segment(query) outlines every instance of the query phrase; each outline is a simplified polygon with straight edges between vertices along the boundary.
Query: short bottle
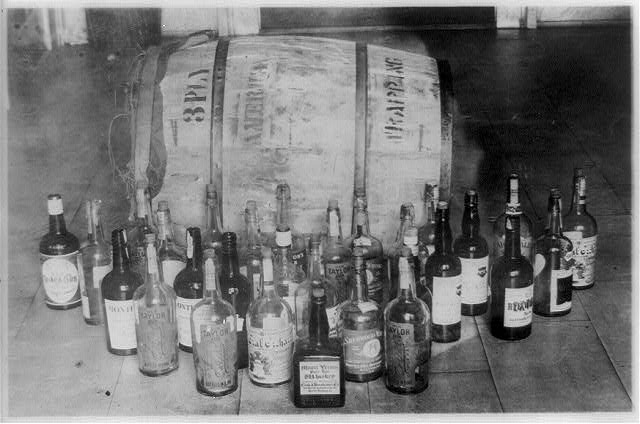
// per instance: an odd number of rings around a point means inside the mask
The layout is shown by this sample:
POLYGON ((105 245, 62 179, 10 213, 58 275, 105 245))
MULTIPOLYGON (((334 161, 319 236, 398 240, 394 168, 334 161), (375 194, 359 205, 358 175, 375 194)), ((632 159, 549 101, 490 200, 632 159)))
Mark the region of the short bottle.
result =
POLYGON ((293 262, 300 270, 304 271, 307 267, 306 247, 303 234, 296 231, 293 227, 290 209, 291 197, 290 186, 285 182, 281 182, 276 189, 276 203, 277 207, 276 216, 276 231, 281 232, 288 230, 291 234, 291 257, 293 262))
POLYGON ((489 290, 488 284, 489 272, 489 250, 487 242, 480 234, 480 219, 478 211, 478 193, 474 188, 465 192, 464 203, 464 209, 461 226, 462 233, 454 242, 453 249, 461 264, 462 283, 461 304, 461 314, 467 316, 483 315, 487 310, 489 302, 488 298, 489 290))
POLYGON ((316 286, 312 289, 309 328, 309 337, 297 344, 293 359, 294 405, 299 408, 340 407, 344 406, 345 400, 345 367, 343 353, 341 347, 337 341, 329 339, 329 326, 325 309, 326 298, 323 287, 316 286))
POLYGON ((176 298, 175 291, 161 280, 156 254, 155 241, 155 234, 147 234, 145 237, 147 270, 145 283, 136 290, 133 297, 136 322, 136 330, 138 365, 142 374, 149 376, 157 376, 166 374, 178 368, 178 341, 176 315, 176 298))
POLYGON ((128 236, 130 248, 131 262, 132 269, 140 275, 144 275, 147 273, 146 264, 146 245, 145 238, 147 234, 154 234, 154 238, 157 234, 157 229, 153 223, 151 211, 149 208, 149 202, 146 194, 148 190, 147 184, 143 181, 137 181, 136 186, 136 226, 128 236))
POLYGON ((218 256, 219 262, 221 258, 221 253, 223 236, 223 232, 220 213, 218 195, 216 188, 214 184, 206 184, 206 227, 202 239, 203 249, 205 252, 210 249, 214 251, 218 256))
POLYGON ((328 230, 328 235, 326 247, 323 252, 323 259, 326 277, 333 280, 338 292, 338 298, 340 303, 346 300, 348 295, 347 286, 347 278, 350 271, 351 261, 350 262, 351 251, 343 244, 342 235, 340 210, 338 206, 338 201, 331 199, 328 204, 326 219, 328 230))
POLYGON ((245 220, 247 232, 247 236, 245 250, 245 257, 246 275, 251 285, 251 299, 252 301, 260 297, 261 283, 261 270, 262 246, 260 236, 260 231, 258 226, 257 205, 253 199, 246 202, 245 215, 245 220))
POLYGON ((399 273, 398 264, 399 258, 403 255, 401 254, 404 244, 404 235, 407 228, 414 226, 415 214, 415 210, 412 203, 405 203, 401 205, 400 212, 400 224, 395 240, 389 249, 388 253, 389 273, 390 277, 389 300, 394 299, 398 292, 399 273))
POLYGON ((428 386, 428 371, 431 352, 431 316, 427 304, 415 296, 415 280, 412 267, 409 263, 412 254, 409 248, 403 247, 399 263, 399 277, 398 293, 395 299, 389 302, 384 311, 384 331, 385 383, 387 388, 394 393, 405 394, 418 393, 424 391, 428 386))
POLYGON ((205 278, 204 299, 193 306, 191 316, 191 336, 196 379, 196 387, 199 392, 206 395, 218 397, 233 393, 238 387, 236 316, 235 311, 230 303, 222 299, 216 267, 217 259, 213 250, 205 252, 203 264, 205 278))
POLYGON ((556 188, 551 188, 548 203, 548 218, 545 232, 536 240, 536 254, 534 266, 534 296, 533 313, 544 316, 559 316, 569 314, 572 304, 572 291, 573 247, 571 241, 562 234, 562 208, 560 191, 556 188))
POLYGON ((79 253, 80 244, 76 236, 67 231, 64 217, 62 197, 58 194, 49 194, 47 204, 49 219, 49 232, 41 238, 39 248, 42 280, 45 293, 45 303, 49 308, 63 310, 73 308, 81 305, 80 279, 82 275, 82 257, 79 253))
POLYGON ((158 209, 156 213, 158 230, 158 257, 161 267, 163 280, 167 284, 173 287, 175 279, 179 272, 185 268, 186 262, 183 253, 178 247, 175 242, 173 227, 171 216, 167 201, 158 201, 158 209))
POLYGON ((288 304, 281 299, 276 290, 272 261, 270 252, 266 251, 262 262, 263 274, 263 281, 262 296, 252 302, 247 313, 247 322, 249 365, 248 369, 250 380, 258 386, 271 387, 289 382, 291 378, 291 366, 295 335, 295 319, 292 311, 288 304))
POLYGON ((185 268, 177 274, 173 287, 176 294, 176 314, 178 333, 179 346, 183 351, 192 352, 192 343, 190 323, 191 311, 194 305, 203 299, 203 286, 204 278, 202 266, 202 259, 203 255, 202 250, 200 230, 198 227, 189 227, 186 231, 187 259, 187 263, 185 268))
POLYGON ((596 221, 591 214, 588 213, 586 202, 586 176, 581 168, 574 168, 574 182, 572 204, 569 212, 564 218, 564 235, 571 240, 573 247, 573 257, 575 261, 573 272, 573 279, 572 284, 574 289, 587 289, 593 286, 595 282, 595 270, 597 247, 598 228, 596 221))
POLYGON ((110 353, 117 355, 133 355, 137 354, 136 327, 136 317, 133 297, 136 290, 144 284, 143 277, 132 270, 130 264, 126 233, 125 229, 117 229, 112 231, 111 237, 113 253, 113 269, 102 280, 101 288, 106 336, 107 348, 110 353))

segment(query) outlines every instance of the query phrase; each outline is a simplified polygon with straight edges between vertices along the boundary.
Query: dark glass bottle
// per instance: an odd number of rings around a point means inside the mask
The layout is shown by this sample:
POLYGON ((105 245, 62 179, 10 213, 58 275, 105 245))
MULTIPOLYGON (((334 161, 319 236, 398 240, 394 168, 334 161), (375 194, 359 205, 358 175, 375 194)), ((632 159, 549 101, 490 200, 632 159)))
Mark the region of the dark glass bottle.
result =
POLYGON ((309 338, 298 343, 293 357, 294 401, 295 406, 301 408, 328 407, 343 407, 345 402, 345 371, 343 353, 338 342, 329 339, 329 326, 325 309, 326 299, 323 288, 318 286, 312 289, 309 329, 309 338))
POLYGON ((323 252, 323 259, 326 277, 335 281, 335 285, 338 291, 338 297, 340 303, 346 300, 348 295, 347 286, 347 278, 350 271, 351 262, 350 259, 351 253, 349 249, 343 244, 341 226, 341 218, 337 200, 331 199, 328 204, 326 220, 328 231, 328 237, 326 247, 323 252))
POLYGON ((73 308, 81 305, 80 279, 82 275, 82 260, 79 251, 79 242, 76 236, 66 230, 66 226, 63 211, 62 197, 58 194, 49 194, 47 204, 49 219, 49 232, 41 238, 39 246, 41 273, 45 295, 45 303, 49 308, 63 310, 73 308))
POLYGON ((467 191, 464 198, 464 208, 461 227, 462 233, 454 242, 453 249, 461 264, 462 282, 461 309, 462 315, 469 316, 483 315, 488 309, 489 248, 486 241, 480 234, 480 219, 478 211, 478 196, 477 191, 472 189, 467 191))
POLYGON ((135 317, 133 296, 138 287, 142 286, 144 282, 143 277, 133 271, 130 266, 129 253, 127 244, 126 231, 122 229, 112 230, 113 268, 102 280, 101 289, 103 307, 104 311, 107 348, 109 352, 118 355, 135 355, 137 346, 135 324, 135 317))
POLYGON ((176 311, 178 334, 179 346, 183 351, 192 352, 192 344, 190 322, 191 311, 193 306, 203 298, 203 282, 204 278, 202 266, 202 250, 200 229, 197 227, 189 227, 186 231, 187 259, 187 263, 185 268, 177 274, 173 286, 176 293, 176 311))
POLYGON ((412 203, 405 203, 401 205, 400 212, 400 226, 397 232, 395 240, 391 247, 389 249, 388 256, 390 279, 389 300, 394 299, 398 292, 399 272, 398 267, 398 263, 404 244, 404 235, 407 228, 414 226, 415 212, 414 207, 412 203))
POLYGON ((205 251, 212 249, 216 254, 219 260, 221 259, 222 236, 223 232, 220 214, 219 211, 219 204, 218 195, 214 184, 207 184, 206 189, 206 227, 202 238, 203 250, 205 251))

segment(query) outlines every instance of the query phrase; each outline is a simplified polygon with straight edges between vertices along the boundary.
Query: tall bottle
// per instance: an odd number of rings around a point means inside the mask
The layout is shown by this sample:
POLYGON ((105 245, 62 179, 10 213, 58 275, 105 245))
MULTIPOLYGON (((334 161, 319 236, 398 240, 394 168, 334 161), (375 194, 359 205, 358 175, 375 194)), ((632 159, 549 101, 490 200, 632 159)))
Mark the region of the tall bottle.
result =
POLYGON ((276 242, 278 249, 275 258, 274 274, 278 295, 288 304, 292 311, 295 311, 295 293, 300 284, 304 281, 305 277, 304 272, 293 263, 291 248, 291 232, 287 231, 278 231, 276 242))
POLYGON ((260 297, 261 283, 261 252, 262 246, 260 236, 260 231, 258 226, 257 207, 255 200, 249 200, 246 202, 245 215, 245 220, 247 232, 247 243, 245 248, 246 254, 245 264, 247 272, 247 277, 251 284, 251 299, 252 301, 260 297))
POLYGON ((145 283, 136 290, 133 297, 136 322, 137 353, 139 369, 145 376, 156 376, 166 374, 178 368, 178 341, 176 315, 176 297, 174 289, 163 282, 158 267, 155 244, 155 234, 148 234, 145 236, 146 246, 147 270, 145 283))
POLYGON ((350 260, 351 252, 343 243, 342 238, 340 208, 339 209, 337 200, 331 199, 328 204, 326 219, 328 230, 328 235, 326 247, 323 253, 323 260, 325 268, 325 275, 329 278, 335 281, 335 284, 338 290, 338 297, 340 302, 346 300, 348 295, 347 286, 347 278, 350 271, 351 262, 350 260))
POLYGON ((293 263, 303 271, 307 268, 306 248, 303 235, 295 231, 292 227, 292 220, 290 214, 290 210, 291 194, 289 186, 285 181, 277 185, 276 192, 277 209, 276 216, 276 228, 277 232, 284 232, 289 231, 291 234, 291 254, 293 263))
POLYGON ((173 231, 173 227, 168 202, 163 200, 158 202, 158 209, 156 214, 158 227, 158 239, 159 243, 158 250, 158 258, 160 262, 163 280, 167 284, 173 287, 175 279, 179 272, 185 268, 186 262, 181 251, 176 245, 173 231))
POLYGON ((111 251, 110 245, 105 241, 100 216, 100 212, 101 200, 86 200, 85 205, 88 222, 88 233, 87 242, 80 250, 82 255, 83 273, 83 278, 80 279, 81 287, 82 306, 84 319, 87 324, 94 325, 100 325, 103 321, 102 300, 100 287, 104 276, 112 270, 111 251))
POLYGON ((394 242, 388 252, 388 256, 390 280, 389 300, 394 299, 398 292, 399 273, 398 264, 399 258, 403 255, 401 254, 404 244, 404 235, 407 228, 414 226, 415 212, 414 207, 412 203, 403 203, 400 208, 400 225, 394 242))
POLYGON ((472 188, 465 193, 464 202, 464 209, 461 226, 462 233, 454 242, 453 249, 461 264, 462 280, 461 307, 462 315, 469 316, 482 315, 488 310, 489 249, 487 242, 480 234, 480 219, 478 211, 478 192, 472 188))
POLYGON ((217 259, 214 250, 205 252, 203 266, 205 275, 204 298, 193 306, 191 316, 191 337, 193 348, 193 355, 196 377, 196 387, 199 393, 211 396, 223 396, 233 392, 238 388, 236 315, 235 311, 230 303, 222 299, 216 266, 217 259))
POLYGON ((564 218, 564 235, 571 240, 573 247, 573 257, 575 261, 573 273, 573 280, 572 284, 574 289, 586 289, 592 287, 595 282, 595 267, 596 259, 598 230, 596 220, 587 212, 586 197, 586 177, 581 168, 574 168, 574 182, 572 204, 569 212, 564 218))
POLYGON ((536 249, 534 281, 534 297, 533 312, 539 315, 548 316, 558 316, 567 314, 571 311, 572 289, 573 247, 571 241, 562 234, 562 208, 560 191, 556 188, 551 188, 548 203, 548 218, 545 233, 536 240, 536 249))
POLYGON ((386 375, 385 380, 386 387, 392 392, 402 394, 417 393, 425 390, 428 385, 428 368, 431 352, 431 316, 427 304, 415 296, 415 279, 412 268, 409 263, 412 254, 409 248, 404 247, 399 260, 399 277, 398 293, 395 299, 389 302, 384 310, 385 362, 386 375))
POLYGON ((437 185, 433 185, 425 184, 425 187, 423 195, 423 205, 422 220, 418 227, 418 232, 419 244, 424 253, 422 254, 425 259, 435 251, 435 232, 436 222, 435 213, 436 207, 439 201, 439 189, 437 185))
POLYGON ((221 259, 221 253, 223 236, 223 232, 219 207, 218 195, 214 184, 206 184, 206 228, 202 238, 203 248, 204 251, 211 249, 215 252, 219 260, 221 259))
POLYGON ((260 242, 263 247, 272 249, 273 253, 277 251, 276 238, 276 213, 272 208, 267 208, 262 215, 259 226, 260 230, 260 242))
POLYGON ((143 180, 136 183, 136 226, 133 231, 128 237, 131 241, 132 248, 130 252, 131 256, 131 265, 134 271, 141 275, 147 274, 146 263, 146 247, 145 238, 147 234, 157 234, 157 229, 154 227, 148 201, 146 196, 147 186, 143 180))
POLYGON ((380 305, 383 303, 383 289, 388 285, 386 264, 381 241, 370 234, 369 221, 367 209, 367 197, 363 190, 354 192, 354 200, 351 236, 345 240, 344 245, 348 247, 352 252, 356 246, 362 248, 366 265, 369 297, 380 305))
POLYGON ((270 251, 265 251, 262 264, 263 272, 263 281, 262 296, 252 302, 247 313, 247 321, 249 364, 249 377, 253 383, 260 386, 271 387, 285 383, 291 380, 291 367, 295 335, 295 318, 289 305, 281 299, 276 289, 270 251))
POLYGON ((246 368, 248 364, 247 343, 247 329, 245 321, 246 316, 250 302, 250 286, 248 280, 239 271, 239 264, 236 243, 236 234, 232 232, 225 232, 222 237, 220 282, 223 299, 231 303, 233 306, 237 316, 237 335, 238 369, 246 368))
POLYGON ((127 244, 127 238, 125 229, 117 229, 112 231, 111 235, 113 254, 113 269, 103 278, 101 286, 102 301, 103 305, 107 347, 108 351, 117 355, 133 355, 137 353, 136 326, 136 316, 133 297, 136 290, 144 284, 143 277, 132 270, 130 266, 129 252, 127 244))
POLYGON ((528 259, 521 255, 520 219, 523 214, 516 209, 508 209, 505 221, 505 236, 504 255, 497 258, 490 271, 491 305, 490 331, 493 336, 505 340, 517 340, 526 338, 530 335, 532 326, 532 314, 534 287, 533 276, 533 269, 528 259))
POLYGON ((192 352, 192 343, 190 323, 191 311, 194 305, 203 299, 203 286, 204 278, 202 266, 202 259, 203 255, 202 250, 200 229, 197 227, 189 227, 186 231, 187 259, 187 263, 185 268, 179 272, 175 279, 174 288, 176 295, 176 310, 178 334, 179 346, 183 351, 192 352))
POLYGON ((39 248, 42 280, 45 293, 45 304, 52 309, 70 309, 81 305, 80 279, 82 275, 82 257, 79 253, 79 242, 76 236, 66 230, 63 208, 62 197, 58 194, 49 194, 47 204, 49 219, 49 232, 41 238, 39 248))

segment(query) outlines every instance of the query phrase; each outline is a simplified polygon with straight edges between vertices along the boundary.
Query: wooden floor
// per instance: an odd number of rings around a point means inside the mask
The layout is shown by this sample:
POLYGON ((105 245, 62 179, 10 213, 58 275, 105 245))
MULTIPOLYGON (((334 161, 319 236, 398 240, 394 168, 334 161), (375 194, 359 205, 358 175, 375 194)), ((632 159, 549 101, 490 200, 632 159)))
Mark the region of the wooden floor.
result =
MULTIPOLYGON (((55 191, 64 195, 66 221, 72 232, 80 236, 86 233, 81 201, 92 196, 105 200, 108 232, 125 219, 128 210, 122 187, 112 178, 106 144, 109 120, 115 113, 113 89, 124 77, 131 54, 125 52, 110 66, 106 59, 110 51, 93 51, 88 47, 64 47, 51 52, 22 50, 9 52, 11 109, 9 115, 9 339, 8 414, 12 417, 49 416, 119 416, 164 415, 176 419, 184 415, 213 414, 441 413, 630 411, 632 407, 632 262, 631 258, 632 186, 631 161, 632 86, 631 31, 629 27, 483 31, 368 32, 330 35, 419 52, 450 60, 458 106, 454 146, 452 225, 454 234, 458 234, 463 191, 474 186, 480 191, 484 234, 488 235, 490 218, 502 212, 505 175, 514 168, 525 175, 525 210, 536 219, 544 219, 549 186, 559 184, 568 207, 573 166, 586 167, 589 209, 597 219, 600 230, 595 288, 575 293, 572 311, 568 316, 552 319, 534 317, 532 336, 521 342, 502 342, 490 336, 485 317, 463 319, 461 340, 448 344, 433 343, 429 388, 419 396, 396 396, 385 389, 382 379, 366 384, 347 383, 346 407, 334 410, 298 410, 291 404, 287 386, 267 390, 251 384, 244 372, 237 392, 219 400, 197 394, 191 355, 180 352, 180 369, 168 376, 149 378, 138 372, 136 357, 118 357, 107 353, 103 328, 84 325, 80 308, 63 312, 46 309, 39 275, 38 240, 47 231, 46 195, 55 191)), ((128 151, 116 142, 115 157, 127 159, 128 151)))

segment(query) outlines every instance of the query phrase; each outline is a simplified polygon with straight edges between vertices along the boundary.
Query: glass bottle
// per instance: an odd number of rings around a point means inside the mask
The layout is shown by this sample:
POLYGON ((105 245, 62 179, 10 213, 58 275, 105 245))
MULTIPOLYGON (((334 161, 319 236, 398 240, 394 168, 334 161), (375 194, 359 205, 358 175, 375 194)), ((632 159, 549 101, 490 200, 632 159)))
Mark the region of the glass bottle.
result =
POLYGON ((573 280, 572 284, 574 289, 586 289, 592 287, 595 282, 595 270, 597 247, 598 230, 596 221, 591 214, 587 213, 586 198, 586 177, 581 168, 574 168, 574 182, 572 204, 569 212, 564 218, 564 224, 563 231, 565 236, 571 240, 573 247, 573 257, 575 261, 573 273, 573 280))
POLYGON ((79 242, 76 236, 66 230, 63 207, 62 198, 59 194, 49 194, 47 204, 49 219, 49 232, 40 239, 39 249, 42 281, 45 292, 45 303, 49 308, 63 310, 73 308, 81 305, 80 279, 82 275, 82 257, 79 253, 79 242))
POLYGON ((206 228, 202 240, 203 248, 204 252, 211 249, 215 252, 219 260, 221 259, 221 251, 223 235, 223 231, 219 209, 219 204, 218 195, 214 184, 206 184, 206 228))
POLYGON ((386 387, 392 392, 401 394, 418 393, 425 390, 428 385, 428 369, 431 352, 431 317, 428 306, 421 300, 415 296, 415 278, 413 274, 413 268, 409 264, 412 254, 409 248, 403 247, 398 266, 400 274, 397 297, 388 303, 384 311, 385 361, 386 376, 385 381, 386 387))
POLYGON ((489 251, 487 242, 480 234, 480 219, 478 211, 478 192, 472 188, 465 193, 464 202, 464 209, 461 226, 462 233, 455 241, 453 247, 454 253, 460 260, 462 272, 462 282, 461 309, 462 315, 469 316, 482 315, 488 310, 488 303, 489 251))
POLYGON ((398 263, 404 244, 404 233, 408 227, 414 226, 415 214, 414 205, 411 203, 403 203, 400 208, 400 226, 397 232, 395 240, 388 252, 388 256, 390 280, 389 300, 394 299, 398 292, 398 286, 399 276, 398 263))
POLYGON ((200 229, 197 227, 189 227, 186 231, 187 259, 186 267, 178 273, 175 279, 174 288, 176 295, 176 312, 179 346, 183 351, 192 352, 192 344, 190 322, 191 311, 193 306, 203 298, 203 282, 204 278, 202 266, 202 259, 203 255, 202 250, 200 229))
POLYGON ((551 188, 548 203, 548 218, 545 233, 536 240, 536 254, 534 266, 534 294, 533 313, 544 316, 558 316, 567 314, 571 311, 572 289, 573 247, 571 241, 562 234, 562 208, 560 191, 556 188, 551 188))
POLYGON ((342 237, 340 210, 338 206, 338 201, 331 199, 328 204, 326 221, 328 229, 328 235, 326 247, 323 252, 323 259, 325 270, 325 275, 334 281, 337 289, 338 297, 340 303, 346 300, 348 295, 347 286, 347 278, 350 271, 351 261, 350 262, 351 251, 343 244, 342 237))
POLYGON ((245 320, 250 302, 250 286, 248 280, 239 271, 236 234, 232 232, 226 232, 222 234, 220 274, 220 283, 223 299, 232 304, 237 316, 237 337, 238 369, 246 368, 248 364, 247 343, 247 329, 245 320))
POLYGON ((277 251, 276 238, 276 219, 275 212, 272 208, 267 208, 261 216, 261 220, 259 225, 260 233, 260 240, 263 247, 272 249, 273 253, 277 251))
POLYGON ((416 278, 416 294, 419 298, 427 289, 426 277, 419 277, 421 269, 421 264, 419 255, 418 234, 418 229, 412 225, 405 228, 403 239, 403 247, 409 247, 412 253, 412 257, 409 264, 413 267, 414 275, 416 278))
POLYGON ((292 222, 290 214, 290 210, 291 194, 289 186, 285 181, 277 185, 276 192, 277 209, 276 216, 276 232, 283 232, 289 231, 291 234, 291 256, 294 264, 301 270, 305 270, 307 267, 306 248, 303 235, 296 232, 292 227, 292 222))
POLYGON ((318 285, 312 288, 309 328, 309 337, 297 344, 293 360, 294 390, 294 405, 299 408, 322 407, 343 407, 345 402, 345 367, 342 349, 337 341, 329 339, 329 325, 325 309, 326 299, 324 289, 318 285))
POLYGON ((534 287, 533 278, 533 269, 528 259, 521 255, 520 220, 522 214, 515 209, 509 208, 505 221, 505 247, 504 255, 497 258, 490 271, 491 304, 490 311, 490 331, 493 336, 505 340, 518 340, 530 336, 532 324, 532 314, 534 287))
POLYGON ((247 316, 247 322, 249 365, 249 376, 251 381, 258 386, 271 387, 289 382, 291 378, 291 365, 295 335, 295 322, 293 313, 289 305, 281 299, 277 292, 274 280, 273 266, 270 252, 266 250, 262 261, 263 275, 263 281, 262 296, 251 303, 247 316))
POLYGON ((422 256, 427 257, 435 251, 435 230, 436 224, 435 213, 436 207, 439 201, 439 189, 437 185, 425 184, 425 189, 423 195, 423 205, 422 220, 418 227, 418 232, 419 244, 423 252, 422 256))
POLYGON ((357 247, 353 249, 352 260, 352 271, 349 282, 350 298, 341 307, 341 332, 341 339, 345 364, 345 378, 350 381, 365 382, 374 380, 382 374, 383 366, 382 360, 383 326, 383 312, 378 303, 368 297, 367 279, 368 275, 364 255, 364 249, 357 247))
POLYGON ((146 247, 145 238, 147 234, 152 234, 156 235, 157 231, 152 222, 151 212, 148 208, 149 203, 146 196, 147 186, 144 181, 138 181, 136 185, 136 226, 133 231, 127 238, 131 240, 130 247, 130 254, 131 266, 134 271, 141 275, 146 275, 147 271, 146 266, 146 247))
POLYGON ((176 297, 174 289, 163 282, 159 272, 155 244, 155 234, 145 234, 146 246, 147 270, 145 283, 136 290, 133 297, 136 322, 137 353, 139 370, 146 376, 156 376, 166 374, 178 368, 178 341, 176 317, 176 297))
POLYGON ((89 228, 87 241, 80 250, 82 255, 83 271, 83 276, 80 280, 81 285, 82 305, 84 319, 87 324, 94 325, 100 325, 103 321, 101 290, 100 286, 105 275, 112 271, 111 250, 111 246, 105 241, 100 216, 100 207, 102 202, 99 200, 86 200, 85 205, 89 228))
POLYGON ((113 255, 113 269, 102 280, 101 289, 107 345, 108 352, 118 355, 133 355, 137 353, 136 326, 136 317, 133 297, 136 290, 144 284, 143 277, 132 270, 130 266, 129 252, 127 244, 127 238, 125 229, 117 229, 112 231, 111 235, 113 255))
POLYGON ((173 287, 175 279, 179 272, 185 268, 186 264, 183 253, 176 245, 173 230, 171 216, 167 201, 162 200, 158 202, 158 209, 156 214, 158 226, 158 238, 159 242, 158 251, 158 258, 160 262, 163 280, 168 285, 173 287))
POLYGON ((214 250, 209 250, 204 255, 204 273, 205 277, 204 298, 193 306, 191 316, 191 337, 193 348, 193 355, 196 377, 196 387, 199 392, 206 395, 218 397, 233 393, 238 386, 236 316, 235 311, 230 303, 222 299, 216 267, 217 259, 214 250))
POLYGON ((257 206, 255 200, 248 200, 246 203, 245 214, 245 218, 247 233, 246 256, 245 265, 246 263, 247 277, 251 284, 251 299, 252 301, 260 297, 261 283, 261 251, 262 247, 260 237, 260 232, 258 227, 257 206))
POLYGON ((292 311, 295 311, 295 293, 300 284, 304 281, 305 277, 304 272, 298 267, 294 263, 292 259, 291 246, 292 241, 290 231, 282 232, 278 231, 276 242, 278 246, 278 250, 275 259, 274 273, 278 295, 288 304, 292 311))
POLYGON ((370 234, 369 219, 367 209, 367 199, 364 191, 356 191, 354 194, 354 203, 352 221, 352 235, 344 241, 344 245, 348 247, 352 252, 355 247, 360 247, 363 249, 367 272, 367 279, 368 283, 369 297, 380 305, 383 303, 383 289, 388 285, 387 278, 387 268, 384 256, 382 244, 380 240, 370 234))

